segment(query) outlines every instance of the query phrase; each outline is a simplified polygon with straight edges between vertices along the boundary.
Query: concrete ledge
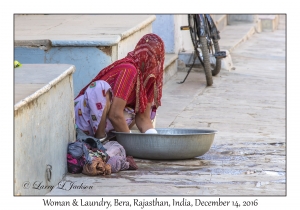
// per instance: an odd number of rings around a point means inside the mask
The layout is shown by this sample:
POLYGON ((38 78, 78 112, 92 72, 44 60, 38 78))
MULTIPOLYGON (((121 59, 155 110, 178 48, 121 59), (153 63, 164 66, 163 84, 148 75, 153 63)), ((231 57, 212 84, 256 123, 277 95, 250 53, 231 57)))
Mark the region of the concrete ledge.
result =
POLYGON ((279 20, 279 16, 277 15, 258 15, 258 18, 260 21, 262 31, 274 31, 278 28, 279 20))
POLYGON ((261 19, 265 19, 274 20, 275 19, 277 15, 272 15, 268 14, 270 15, 258 15, 258 18, 261 19))
POLYGON ((171 54, 167 53, 166 55, 165 53, 164 69, 168 67, 170 65, 178 58, 178 55, 174 53, 175 54, 171 54))
POLYGON ((113 62, 126 56, 128 52, 133 50, 136 44, 144 34, 152 32, 152 23, 156 17, 155 15, 15 15, 15 51, 14 55, 16 60, 20 61, 23 64, 71 64, 76 66, 76 71, 73 76, 74 80, 74 96, 102 69, 113 62))
POLYGON ((261 33, 262 31, 262 29, 261 20, 259 19, 256 20, 255 29, 256 33, 261 33))
POLYGON ((152 23, 156 17, 155 15, 15 15, 15 46, 25 46, 38 45, 42 42, 49 43, 53 46, 93 46, 113 46, 117 44, 122 40, 152 23))
POLYGON ((242 43, 249 39, 252 35, 256 33, 255 26, 257 25, 254 23, 252 23, 237 21, 235 22, 231 22, 231 25, 227 25, 224 30, 220 33, 221 39, 219 40, 220 50, 226 50, 230 53, 238 46, 242 43))
POLYGON ((216 20, 214 20, 217 27, 219 31, 222 31, 227 25, 227 15, 218 15, 216 18, 216 20))
POLYGON ((44 39, 46 40, 15 40, 14 42, 14 46, 17 47, 37 47, 44 50, 49 50, 52 46, 52 44, 50 40, 44 39))
MULTIPOLYGON (((100 36, 96 38, 99 39, 103 38, 103 40, 92 40, 92 38, 89 40, 70 40, 73 38, 69 38, 69 40, 15 40, 14 44, 16 48, 17 47, 38 47, 43 50, 48 50, 52 47, 90 47, 113 46, 120 42, 121 40, 121 36, 115 35, 117 36, 113 36, 109 35, 110 36, 100 36)), ((65 38, 68 39, 68 37, 65 38)))
POLYGON ((14 195, 44 195, 50 191, 56 185, 61 181, 67 172, 67 163, 66 159, 67 153, 67 146, 69 142, 74 142, 76 138, 74 122, 75 122, 74 116, 73 83, 72 73, 76 69, 71 65, 67 65, 47 64, 41 65, 23 64, 22 67, 15 69, 15 97, 24 98, 15 108, 14 113, 14 195))
POLYGON ((156 16, 154 15, 150 15, 150 16, 138 24, 129 29, 121 34, 121 39, 124 39, 128 37, 136 32, 137 32, 151 24, 154 20, 155 22, 156 16))
POLYGON ((176 54, 165 54, 164 70, 163 83, 165 84, 177 71, 177 63, 178 55, 176 54))
POLYGON ((75 73, 75 66, 66 64, 51 64, 43 65, 35 64, 37 65, 31 64, 25 64, 21 66, 23 67, 15 68, 15 102, 17 102, 14 107, 15 112, 21 107, 37 98, 48 91, 54 86, 66 77, 71 74, 75 73), (18 92, 23 91, 20 93, 18 92))

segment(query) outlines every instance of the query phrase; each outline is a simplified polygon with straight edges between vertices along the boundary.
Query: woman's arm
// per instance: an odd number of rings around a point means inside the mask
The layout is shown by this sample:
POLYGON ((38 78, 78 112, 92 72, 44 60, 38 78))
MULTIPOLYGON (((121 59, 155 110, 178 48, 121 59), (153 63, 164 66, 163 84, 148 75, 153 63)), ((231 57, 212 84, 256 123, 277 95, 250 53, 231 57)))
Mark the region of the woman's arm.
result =
POLYGON ((145 111, 143 112, 145 113, 137 113, 135 118, 135 122, 137 126, 140 131, 140 132, 144 133, 149 129, 153 128, 153 125, 150 118, 151 110, 152 103, 148 103, 145 111))
POLYGON ((130 132, 129 128, 126 122, 124 115, 124 109, 126 105, 126 101, 122 99, 117 97, 113 97, 113 99, 110 110, 109 109, 108 117, 112 124, 116 132, 130 132))

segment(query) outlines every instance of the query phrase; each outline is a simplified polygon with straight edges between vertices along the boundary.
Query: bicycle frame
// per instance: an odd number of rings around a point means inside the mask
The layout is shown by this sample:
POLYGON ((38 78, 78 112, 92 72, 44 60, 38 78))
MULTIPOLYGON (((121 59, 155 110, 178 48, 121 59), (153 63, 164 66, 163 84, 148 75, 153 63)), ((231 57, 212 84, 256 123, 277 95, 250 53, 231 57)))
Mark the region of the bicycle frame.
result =
POLYGON ((204 14, 199 14, 200 24, 200 36, 206 36, 207 34, 207 29, 205 29, 205 17, 208 22, 208 24, 210 28, 210 35, 212 39, 217 41, 220 40, 220 36, 216 26, 211 16, 208 14, 202 15, 204 14))

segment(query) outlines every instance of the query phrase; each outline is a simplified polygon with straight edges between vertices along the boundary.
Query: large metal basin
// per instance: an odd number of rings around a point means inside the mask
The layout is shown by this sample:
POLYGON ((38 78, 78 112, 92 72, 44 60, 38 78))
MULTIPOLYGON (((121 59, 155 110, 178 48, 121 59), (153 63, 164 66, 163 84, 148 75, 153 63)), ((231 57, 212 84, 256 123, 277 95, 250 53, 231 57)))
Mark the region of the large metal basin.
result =
POLYGON ((126 154, 137 158, 146 159, 162 159, 160 160, 186 159, 193 158, 205 154, 210 148, 213 142, 216 130, 199 129, 189 129, 167 128, 156 128, 158 134, 147 134, 141 133, 137 131, 132 131, 132 133, 115 132, 117 140, 126 150, 126 154))

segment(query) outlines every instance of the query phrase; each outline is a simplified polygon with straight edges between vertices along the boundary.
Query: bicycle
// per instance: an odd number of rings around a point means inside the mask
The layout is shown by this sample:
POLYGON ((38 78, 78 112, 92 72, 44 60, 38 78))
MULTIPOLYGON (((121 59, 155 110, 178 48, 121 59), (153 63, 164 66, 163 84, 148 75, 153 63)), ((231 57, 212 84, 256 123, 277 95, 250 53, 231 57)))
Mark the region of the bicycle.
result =
POLYGON ((203 67, 206 76, 207 86, 212 86, 213 82, 212 76, 216 76, 220 72, 221 68, 221 59, 226 57, 226 51, 220 51, 219 43, 220 37, 219 32, 212 18, 209 14, 188 14, 188 22, 189 26, 181 26, 180 30, 189 30, 194 48, 194 52, 193 63, 188 71, 186 76, 183 81, 177 83, 181 84, 184 83, 195 63, 196 58, 198 58, 203 67))

